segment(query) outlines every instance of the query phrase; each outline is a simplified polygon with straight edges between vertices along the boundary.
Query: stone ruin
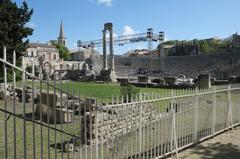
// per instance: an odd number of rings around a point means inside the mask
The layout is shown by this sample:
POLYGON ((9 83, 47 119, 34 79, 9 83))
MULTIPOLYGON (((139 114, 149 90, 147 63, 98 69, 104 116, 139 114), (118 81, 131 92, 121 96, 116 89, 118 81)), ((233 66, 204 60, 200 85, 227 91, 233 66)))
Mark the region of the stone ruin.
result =
POLYGON ((197 80, 197 84, 199 88, 208 89, 211 87, 211 75, 206 73, 207 74, 201 74, 199 75, 197 80))
MULTIPOLYGON (((38 98, 37 105, 35 110, 35 114, 39 116, 41 115, 44 122, 47 122, 48 118, 50 123, 54 123, 54 115, 57 115, 55 116, 56 120, 56 123, 71 123, 73 118, 73 111, 70 109, 66 108, 66 104, 65 102, 61 102, 64 104, 60 104, 62 103, 58 101, 58 95, 50 93, 43 93, 40 95, 39 93, 38 98)), ((66 101, 66 96, 65 99, 66 101)))
POLYGON ((56 123, 70 123, 73 121, 74 115, 79 115, 83 114, 83 108, 86 107, 88 111, 92 110, 92 104, 93 106, 95 100, 93 99, 88 99, 87 97, 86 101, 82 100, 77 97, 67 96, 66 94, 62 94, 62 96, 60 99, 60 95, 58 94, 49 93, 43 92, 40 97, 40 93, 38 96, 37 106, 35 110, 35 114, 40 116, 40 114, 42 114, 43 120, 45 123, 49 117, 50 123, 54 123, 54 115, 56 114, 55 119, 56 117, 56 123), (61 99, 62 99, 63 100, 58 100, 61 99))
POLYGON ((134 104, 128 103, 130 104, 122 104, 121 108, 113 106, 109 109, 103 106, 96 109, 91 112, 85 112, 82 117, 81 122, 82 120, 81 129, 81 135, 82 143, 90 145, 96 143, 96 139, 98 138, 98 142, 104 142, 110 139, 114 139, 121 135, 126 135, 134 131, 137 131, 140 127, 140 117, 142 113, 142 127, 146 126, 157 121, 161 115, 156 112, 153 107, 150 103, 134 104), (97 115, 97 120, 96 118, 97 115))
MULTIPOLYGON (((23 99, 22 98, 23 89, 18 87, 15 88, 15 95, 14 92, 14 87, 11 85, 7 85, 6 90, 6 95, 8 99, 9 97, 12 101, 14 99, 19 102, 22 102, 23 99)), ((33 93, 34 95, 32 100, 32 91, 31 87, 26 86, 25 89, 25 101, 26 103, 30 103, 33 99, 35 101, 37 98, 37 92, 35 89, 33 93)), ((4 94, 5 96, 4 89, 4 85, 2 85, 4 84, 0 85, 0 100, 4 100, 4 94)))
POLYGON ((113 45, 114 41, 113 32, 113 27, 112 23, 106 23, 105 25, 104 23, 103 38, 103 67, 100 73, 101 80, 109 82, 116 82, 115 70, 114 63, 114 49, 113 45), (109 40, 109 45, 110 59, 109 66, 108 68, 107 55, 107 38, 106 36, 108 30, 110 35, 109 40))

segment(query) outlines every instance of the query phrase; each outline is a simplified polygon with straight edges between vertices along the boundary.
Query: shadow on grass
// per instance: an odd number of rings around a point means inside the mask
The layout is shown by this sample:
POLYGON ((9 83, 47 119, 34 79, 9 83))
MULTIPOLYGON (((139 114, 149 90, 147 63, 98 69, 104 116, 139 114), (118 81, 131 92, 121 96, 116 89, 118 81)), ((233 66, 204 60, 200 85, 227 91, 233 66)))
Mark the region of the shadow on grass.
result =
MULTIPOLYGON (((194 149, 193 150, 191 154, 196 154, 202 156, 198 158, 205 159, 240 159, 240 145, 235 145, 230 143, 226 144, 223 144, 219 142, 212 144, 205 147, 205 146, 200 145, 198 146, 194 149)), ((184 156, 187 157, 189 156, 184 156)))

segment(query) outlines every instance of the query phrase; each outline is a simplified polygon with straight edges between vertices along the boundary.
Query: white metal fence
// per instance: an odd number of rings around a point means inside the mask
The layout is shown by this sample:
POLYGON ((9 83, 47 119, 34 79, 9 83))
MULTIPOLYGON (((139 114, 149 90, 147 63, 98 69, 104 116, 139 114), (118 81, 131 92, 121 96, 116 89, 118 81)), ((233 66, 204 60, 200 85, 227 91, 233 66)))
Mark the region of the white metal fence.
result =
POLYGON ((173 154, 178 156, 178 151, 212 137, 226 130, 232 129, 240 123, 240 87, 236 86, 230 86, 214 87, 208 90, 173 90, 164 92, 159 94, 149 93, 133 95, 130 97, 114 97, 101 101, 95 98, 81 99, 81 90, 69 90, 69 85, 60 79, 60 81, 44 81, 25 71, 24 60, 22 68, 17 67, 15 57, 12 64, 6 61, 6 48, 4 51, 4 58, 0 60, 3 66, 4 76, 4 82, 1 94, 3 100, 0 100, 0 158, 67 158, 90 159, 114 159, 119 158, 124 159, 149 158, 162 158, 173 154), (16 82, 16 73, 22 73, 22 78, 21 83, 16 82), (7 75, 12 74, 12 81, 7 82, 7 75), (31 80, 26 80, 26 75, 30 76, 31 80))

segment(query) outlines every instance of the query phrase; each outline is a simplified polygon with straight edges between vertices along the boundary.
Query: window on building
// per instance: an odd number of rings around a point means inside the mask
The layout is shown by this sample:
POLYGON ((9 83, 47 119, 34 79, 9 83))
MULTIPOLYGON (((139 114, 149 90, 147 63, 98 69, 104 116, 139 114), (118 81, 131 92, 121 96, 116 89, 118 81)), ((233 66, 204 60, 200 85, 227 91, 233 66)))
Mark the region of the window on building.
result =
POLYGON ((48 60, 51 60, 51 54, 49 52, 48 56, 48 60))
POLYGON ((31 56, 33 57, 34 56, 34 52, 32 50, 31 52, 31 56))
POLYGON ((54 60, 56 60, 56 54, 54 54, 54 60))

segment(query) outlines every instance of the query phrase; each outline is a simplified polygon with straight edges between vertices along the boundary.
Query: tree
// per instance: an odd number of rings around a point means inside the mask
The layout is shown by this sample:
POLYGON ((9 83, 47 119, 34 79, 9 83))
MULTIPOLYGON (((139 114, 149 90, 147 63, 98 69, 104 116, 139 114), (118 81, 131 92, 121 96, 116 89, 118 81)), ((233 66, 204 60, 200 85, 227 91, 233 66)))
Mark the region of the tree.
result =
MULTIPOLYGON (((12 62, 12 54, 14 49, 16 52, 16 58, 18 59, 22 56, 24 51, 25 51, 29 41, 27 37, 33 33, 33 29, 29 27, 25 26, 30 20, 33 13, 33 10, 28 8, 28 4, 24 1, 21 6, 18 7, 16 3, 14 3, 10 0, 0 0, 0 56, 2 59, 3 55, 3 47, 6 46, 7 50, 7 57, 8 61, 12 62)), ((2 65, 0 65, 0 78, 4 77, 3 76, 2 65)), ((0 81, 2 80, 1 78, 0 81)))
POLYGON ((199 42, 200 52, 204 54, 207 54, 211 52, 211 50, 207 41, 206 40, 202 40, 200 41, 199 42))
POLYGON ((64 46, 53 41, 50 43, 55 46, 59 51, 59 55, 61 59, 62 58, 65 60, 69 60, 70 58, 70 53, 67 47, 64 46))
MULTIPOLYGON (((1 0, 0 3, 0 41, 1 57, 3 56, 2 49, 3 51, 3 46, 6 46, 8 51, 11 52, 15 49, 17 58, 23 55, 22 53, 24 52, 28 44, 29 40, 27 39, 26 38, 33 33, 33 29, 29 27, 26 26, 27 22, 29 22, 32 14, 33 14, 33 10, 28 8, 27 2, 23 1, 22 6, 18 7, 16 3, 14 3, 10 0, 1 0)), ((7 56, 11 59, 11 55, 7 56)))

